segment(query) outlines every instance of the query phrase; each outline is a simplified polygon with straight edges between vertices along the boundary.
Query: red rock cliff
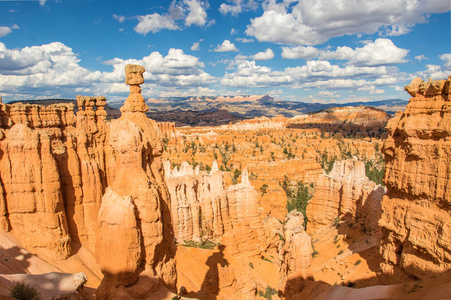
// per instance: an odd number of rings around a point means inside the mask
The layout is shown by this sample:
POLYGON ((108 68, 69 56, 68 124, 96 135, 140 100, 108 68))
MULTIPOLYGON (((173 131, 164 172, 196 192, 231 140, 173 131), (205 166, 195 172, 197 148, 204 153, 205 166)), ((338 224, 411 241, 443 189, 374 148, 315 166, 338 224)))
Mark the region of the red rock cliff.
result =
POLYGON ((451 202, 451 121, 450 96, 451 76, 446 80, 424 82, 419 78, 414 79, 405 89, 412 97, 404 112, 398 112, 395 117, 388 122, 387 127, 389 136, 385 142, 383 151, 385 155, 386 169, 384 180, 387 187, 387 195, 383 198, 381 219, 379 223, 383 229, 383 239, 380 244, 383 257, 382 269, 385 273, 394 274, 399 266, 406 272, 419 278, 434 276, 451 268, 451 226, 450 222, 451 202))
POLYGON ((1 183, 0 188, 0 224, 4 230, 9 230, 25 248, 52 261, 66 258, 83 246, 95 255, 105 278, 98 291, 98 299, 115 297, 111 286, 129 285, 135 282, 141 270, 147 270, 171 285, 175 280, 175 267, 171 260, 172 230, 169 210, 170 202, 163 176, 163 166, 161 160, 162 149, 158 127, 155 121, 148 119, 144 113, 147 107, 141 94, 142 74, 145 70, 140 66, 129 65, 126 69, 126 83, 131 86, 131 93, 121 110, 122 118, 105 123, 106 113, 104 109, 107 100, 103 97, 77 97, 78 112, 75 116, 73 105, 63 104, 46 106, 23 104, 0 104, 0 147, 1 151, 0 168, 1 183))

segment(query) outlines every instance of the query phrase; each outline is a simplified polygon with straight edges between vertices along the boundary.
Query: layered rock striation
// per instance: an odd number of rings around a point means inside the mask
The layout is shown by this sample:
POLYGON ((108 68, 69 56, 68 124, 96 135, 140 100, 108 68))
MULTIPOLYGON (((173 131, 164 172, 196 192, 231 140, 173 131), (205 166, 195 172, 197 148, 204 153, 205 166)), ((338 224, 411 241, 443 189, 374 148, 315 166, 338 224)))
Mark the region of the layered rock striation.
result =
POLYGON ((258 254, 264 252, 272 245, 273 250, 277 250, 277 244, 272 242, 277 237, 277 233, 270 234, 271 221, 264 220, 273 217, 264 217, 259 206, 259 195, 249 181, 247 170, 244 168, 240 183, 225 188, 224 177, 225 172, 219 171, 215 161, 210 172, 200 171, 198 165, 195 169, 185 161, 179 169, 175 168, 171 170, 170 163, 165 161, 165 176, 171 199, 171 210, 175 240, 179 243, 194 241, 201 242, 207 240, 221 243, 227 246, 228 250, 234 253, 258 254))
POLYGON ((139 86, 143 81, 144 67, 129 65, 126 69, 127 82, 131 87, 131 93, 121 110, 122 117, 107 123, 105 109, 106 99, 102 97, 87 97, 77 96, 78 111, 75 116, 73 103, 45 106, 25 104, 0 104, 0 147, 1 151, 0 168, 0 224, 4 230, 9 230, 26 249, 52 261, 66 259, 82 246, 95 255, 108 283, 99 289, 98 298, 114 298, 113 292, 107 289, 113 282, 115 286, 129 285, 137 281, 139 272, 147 270, 171 285, 175 280, 175 270, 171 259, 172 231, 169 208, 170 202, 163 176, 161 137, 156 122, 147 118, 144 113, 147 109, 139 86))
POLYGON ((284 225, 284 244, 280 252, 280 260, 282 261, 281 268, 281 281, 280 285, 282 288, 286 286, 288 280, 292 277, 299 277, 306 278, 304 272, 310 265, 313 252, 311 237, 305 232, 304 225, 304 216, 299 212, 293 209, 286 217, 284 225))
POLYGON ((311 234, 315 231, 333 224, 341 218, 361 219, 365 227, 375 232, 379 232, 377 223, 381 212, 381 199, 385 192, 383 188, 367 178, 365 174, 365 167, 364 162, 351 159, 335 162, 332 170, 329 175, 324 174, 319 177, 316 185, 316 189, 312 199, 308 202, 306 213, 308 217, 307 232, 311 234))
POLYGON ((451 226, 450 222, 451 202, 451 136, 451 117, 450 112, 451 76, 446 80, 441 80, 424 82, 419 78, 414 79, 405 89, 412 97, 404 112, 399 112, 387 124, 388 137, 385 141, 383 151, 385 156, 386 166, 384 181, 387 187, 387 193, 382 202, 382 214, 380 222, 383 232, 383 238, 381 242, 381 253, 383 257, 382 270, 388 274, 395 274, 399 266, 409 274, 421 279, 437 275, 451 268, 451 226))

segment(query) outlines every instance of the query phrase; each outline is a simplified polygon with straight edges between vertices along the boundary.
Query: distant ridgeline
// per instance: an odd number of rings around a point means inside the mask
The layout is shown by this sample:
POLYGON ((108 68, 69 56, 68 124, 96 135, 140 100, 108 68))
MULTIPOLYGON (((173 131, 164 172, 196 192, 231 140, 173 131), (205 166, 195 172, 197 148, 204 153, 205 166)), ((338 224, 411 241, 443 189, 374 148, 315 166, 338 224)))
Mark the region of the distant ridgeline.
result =
MULTIPOLYGON (((290 118, 304 114, 309 114, 318 112, 333 108, 342 107, 353 107, 364 106, 377 108, 393 115, 399 110, 404 110, 408 102, 400 99, 395 99, 367 102, 358 102, 338 104, 339 103, 310 103, 280 100, 276 100, 268 95, 263 96, 247 96, 225 97, 172 97, 153 99, 148 99, 147 102, 150 110, 145 114, 150 118, 160 122, 174 122, 177 127, 184 126, 214 126, 238 122, 241 120, 264 116, 269 117, 274 117, 280 115, 290 118)), ((11 101, 10 104, 19 102, 33 104, 49 105, 57 103, 74 103, 76 113, 77 107, 75 99, 45 99, 41 100, 29 100, 11 101)), ((123 101, 111 101, 105 107, 108 119, 114 119, 119 118, 121 114, 118 108, 123 104, 123 101)))

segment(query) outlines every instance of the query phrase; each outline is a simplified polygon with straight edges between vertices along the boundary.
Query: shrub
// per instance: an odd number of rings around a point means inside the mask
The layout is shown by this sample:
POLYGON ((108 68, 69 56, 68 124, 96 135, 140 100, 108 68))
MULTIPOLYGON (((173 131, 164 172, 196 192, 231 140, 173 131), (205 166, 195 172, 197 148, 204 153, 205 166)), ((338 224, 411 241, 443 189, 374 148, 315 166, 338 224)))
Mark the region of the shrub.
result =
POLYGON ((16 282, 11 291, 9 295, 11 297, 15 299, 24 300, 40 300, 41 298, 38 292, 36 287, 26 284, 28 283, 22 282, 16 282))
POLYGON ((267 184, 263 184, 260 188, 260 191, 262 196, 267 193, 268 184, 267 186, 267 184))
POLYGON ((262 297, 266 298, 266 299, 270 300, 272 299, 272 295, 278 294, 277 293, 277 291, 269 286, 267 286, 265 292, 259 291, 259 296, 262 297))
POLYGON ((359 260, 355 262, 354 266, 356 266, 360 264, 361 262, 360 258, 359 260))
POLYGON ((200 242, 197 242, 192 240, 184 241, 184 242, 185 243, 180 245, 187 247, 192 247, 204 249, 212 249, 216 247, 219 244, 208 240, 204 240, 200 242))

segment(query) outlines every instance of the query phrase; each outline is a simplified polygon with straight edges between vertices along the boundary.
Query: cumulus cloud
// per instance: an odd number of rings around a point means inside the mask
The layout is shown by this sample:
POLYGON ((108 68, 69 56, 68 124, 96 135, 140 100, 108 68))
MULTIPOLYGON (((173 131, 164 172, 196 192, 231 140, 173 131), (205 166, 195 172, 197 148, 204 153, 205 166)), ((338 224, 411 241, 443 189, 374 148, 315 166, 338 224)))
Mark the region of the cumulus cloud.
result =
POLYGON ((390 65, 398 64, 407 62, 405 58, 410 50, 408 50, 396 47, 390 39, 385 39, 379 38, 373 43, 367 43, 364 47, 353 49, 349 47, 339 47, 334 51, 328 51, 322 52, 319 56, 320 59, 331 59, 348 60, 350 64, 356 65, 367 66, 390 65))
POLYGON ((423 80, 428 80, 428 78, 432 78, 434 80, 443 79, 447 79, 448 77, 451 73, 451 53, 446 53, 438 56, 443 61, 443 65, 437 65, 429 64, 425 65, 426 69, 422 71, 416 73, 416 76, 423 78, 423 80))
POLYGON ((255 10, 258 8, 258 4, 253 0, 247 0, 249 1, 241 0, 229 0, 232 4, 221 3, 219 10, 221 14, 226 15, 230 13, 232 16, 236 16, 242 12, 248 11, 251 10, 255 10))
POLYGON ((200 1, 194 0, 185 0, 183 1, 187 8, 188 13, 185 20, 185 24, 186 26, 190 26, 194 24, 200 26, 202 26, 206 24, 207 20, 207 15, 206 10, 208 6, 207 2, 200 1))
POLYGON ((362 66, 375 66, 401 64, 407 62, 405 58, 410 50, 399 48, 389 39, 380 38, 375 41, 365 41, 364 46, 362 47, 353 49, 346 46, 338 47, 334 50, 321 50, 311 46, 282 47, 282 57, 286 59, 310 59, 318 57, 321 60, 348 60, 347 64, 362 66))
POLYGON ((238 51, 238 50, 235 45, 228 40, 226 40, 228 39, 224 40, 222 44, 217 46, 214 50, 216 52, 234 52, 238 51))
POLYGON ((119 22, 122 23, 125 21, 125 17, 123 16, 118 15, 114 14, 113 13, 113 18, 119 22))
POLYGON ((417 55, 419 56, 415 56, 414 58, 419 61, 426 59, 429 59, 423 55, 417 55))
POLYGON ((173 19, 170 15, 161 15, 157 13, 147 15, 143 16, 138 16, 139 23, 137 25, 134 29, 137 33, 140 33, 145 35, 150 32, 155 33, 163 29, 175 30, 180 29, 173 19))
POLYGON ((160 14, 158 13, 149 14, 144 16, 136 16, 139 22, 134 29, 138 33, 145 35, 150 32, 155 33, 163 29, 174 30, 182 29, 177 22, 183 19, 185 27, 194 25, 203 26, 209 26, 214 24, 214 20, 208 20, 206 10, 209 7, 208 2, 199 0, 183 0, 181 1, 172 1, 167 13, 160 14))
POLYGON ((306 0, 300 1, 294 0, 279 2, 275 0, 267 0, 263 6, 264 10, 263 14, 259 17, 252 19, 246 30, 247 34, 256 38, 260 41, 264 41, 300 45, 316 45, 321 44, 333 37, 362 33, 371 34, 378 32, 387 35, 398 35, 408 33, 414 24, 427 22, 427 14, 446 12, 450 9, 448 1, 434 0, 395 0, 373 1, 359 1, 357 6, 356 1, 330 0, 306 0))
POLYGON ((252 56, 252 59, 256 61, 270 60, 270 59, 274 58, 274 54, 272 50, 269 48, 264 51, 265 52, 260 52, 252 56))
POLYGON ((298 46, 296 47, 282 47, 282 57, 286 59, 307 59, 316 58, 320 52, 317 48, 310 46, 305 47, 303 46, 298 46))
POLYGON ((328 97, 333 98, 340 97, 340 95, 335 91, 319 91, 318 94, 318 96, 323 97, 328 97))
MULTIPOLYGON (((73 98, 75 94, 81 92, 93 95, 103 94, 109 97, 117 97, 116 93, 127 93, 128 88, 123 83, 125 74, 124 69, 125 65, 130 63, 143 65, 147 71, 143 74, 147 83, 159 88, 177 88, 184 89, 190 87, 206 86, 217 80, 203 70, 204 64, 196 57, 186 54, 180 49, 170 49, 166 57, 156 51, 140 59, 126 59, 116 58, 106 61, 105 64, 112 66, 113 70, 108 72, 92 71, 80 66, 80 61, 71 48, 59 42, 18 49, 8 49, 4 44, 0 42, 0 83, 4 91, 8 91, 12 94, 28 95, 28 98, 40 95, 45 95, 46 91, 58 89, 63 97, 69 97, 73 98)), ((150 91, 143 91, 144 95, 150 91)))
POLYGON ((19 29, 19 26, 16 24, 15 24, 10 27, 4 26, 0 26, 0 37, 3 37, 11 33, 13 29, 19 29))
MULTIPOLYGON (((255 61, 250 61, 245 57, 236 56, 231 65, 236 69, 232 72, 227 72, 221 80, 222 85, 239 88, 285 86, 293 88, 302 88, 351 89, 356 90, 361 87, 372 86, 379 86, 389 84, 394 84, 406 79, 406 75, 398 72, 397 67, 379 66, 359 66, 347 65, 343 67, 329 63, 331 62, 318 60, 314 61, 307 61, 305 65, 286 68, 281 71, 274 71, 267 67, 257 65, 255 61)), ((376 88, 367 91, 377 94, 384 91, 376 88)))
POLYGON ((386 92, 382 89, 378 89, 373 85, 366 85, 368 86, 363 86, 359 88, 358 87, 358 91, 370 92, 368 93, 372 94, 383 94, 386 92))
POLYGON ((195 51, 199 51, 200 44, 199 42, 195 42, 190 48, 190 50, 195 51))
POLYGON ((7 35, 13 31, 8 27, 4 26, 0 26, 0 37, 3 37, 7 35))
POLYGON ((447 53, 449 54, 443 54, 439 56, 440 59, 444 61, 444 66, 447 67, 451 67, 451 53, 447 53))
POLYGON ((250 38, 251 39, 245 38, 236 38, 237 41, 244 43, 251 43, 255 41, 254 39, 250 38))

